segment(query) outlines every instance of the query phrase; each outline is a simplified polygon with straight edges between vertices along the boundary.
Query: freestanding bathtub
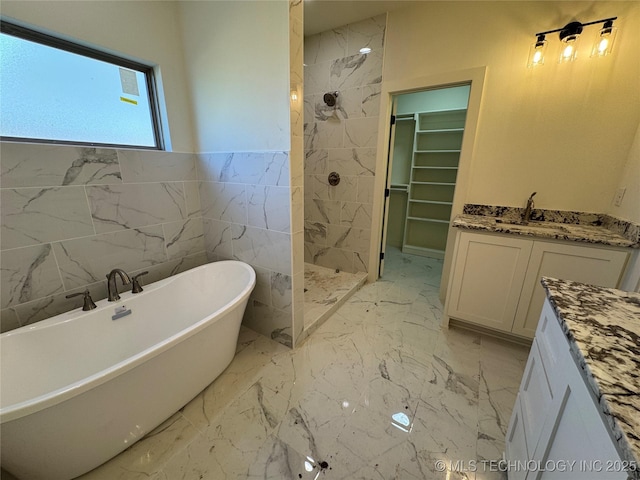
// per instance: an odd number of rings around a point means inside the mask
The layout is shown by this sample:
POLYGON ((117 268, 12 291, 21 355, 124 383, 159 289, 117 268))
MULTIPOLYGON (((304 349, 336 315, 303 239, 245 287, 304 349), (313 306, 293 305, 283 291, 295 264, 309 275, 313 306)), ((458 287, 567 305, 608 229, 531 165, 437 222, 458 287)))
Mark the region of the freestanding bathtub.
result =
POLYGON ((249 265, 235 261, 222 261, 201 266, 146 286, 140 294, 124 293, 118 302, 99 301, 95 310, 84 312, 79 309, 1 335, 1 400, 0 404, 1 466, 20 479, 69 479, 89 471, 124 450, 177 411, 215 379, 233 359, 242 317, 250 294, 255 285, 255 273, 249 265), (112 321, 115 311, 124 305, 132 313, 112 321))

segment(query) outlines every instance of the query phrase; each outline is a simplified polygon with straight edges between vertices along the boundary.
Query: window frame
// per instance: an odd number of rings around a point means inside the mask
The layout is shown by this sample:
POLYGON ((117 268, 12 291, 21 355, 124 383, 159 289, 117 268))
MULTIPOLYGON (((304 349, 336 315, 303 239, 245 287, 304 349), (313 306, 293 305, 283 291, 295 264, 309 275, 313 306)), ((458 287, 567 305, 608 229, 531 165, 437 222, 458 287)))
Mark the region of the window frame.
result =
POLYGON ((12 22, 0 17, 0 33, 10 35, 18 38, 108 63, 139 72, 144 74, 147 89, 155 146, 148 146, 124 144, 115 144, 96 142, 89 142, 6 136, 0 136, 0 141, 6 141, 36 143, 68 145, 93 146, 113 148, 129 148, 149 150, 165 150, 165 145, 161 118, 157 84, 154 67, 150 65, 141 63, 103 51, 48 34, 12 22))

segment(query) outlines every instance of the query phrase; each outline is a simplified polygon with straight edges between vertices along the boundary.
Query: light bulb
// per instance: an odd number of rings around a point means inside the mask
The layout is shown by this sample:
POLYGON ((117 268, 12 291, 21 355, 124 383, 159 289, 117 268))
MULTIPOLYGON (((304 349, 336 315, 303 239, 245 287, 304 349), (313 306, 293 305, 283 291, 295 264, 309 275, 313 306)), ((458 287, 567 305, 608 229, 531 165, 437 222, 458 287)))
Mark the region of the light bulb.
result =
POLYGON ((617 31, 617 28, 612 26, 612 22, 606 22, 600 32, 596 40, 592 49, 591 56, 605 56, 611 53, 613 45, 617 31))
POLYGON ((527 66, 530 68, 544 64, 544 57, 546 49, 547 43, 545 39, 544 40, 544 35, 540 35, 535 43, 531 45, 529 55, 527 66))
POLYGON ((577 51, 576 39, 564 41, 565 45, 562 47, 562 51, 560 56, 559 63, 571 62, 571 61, 575 60, 577 51))

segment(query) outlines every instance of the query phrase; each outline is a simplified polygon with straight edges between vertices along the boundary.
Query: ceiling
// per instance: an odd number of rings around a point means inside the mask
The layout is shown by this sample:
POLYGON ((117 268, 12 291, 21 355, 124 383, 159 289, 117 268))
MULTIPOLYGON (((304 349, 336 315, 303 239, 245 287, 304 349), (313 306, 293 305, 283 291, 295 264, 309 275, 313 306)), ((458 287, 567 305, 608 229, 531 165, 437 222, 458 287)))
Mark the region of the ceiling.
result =
POLYGON ((395 0, 304 0, 304 36, 311 35, 352 23, 368 18, 415 3, 415 1, 395 0))

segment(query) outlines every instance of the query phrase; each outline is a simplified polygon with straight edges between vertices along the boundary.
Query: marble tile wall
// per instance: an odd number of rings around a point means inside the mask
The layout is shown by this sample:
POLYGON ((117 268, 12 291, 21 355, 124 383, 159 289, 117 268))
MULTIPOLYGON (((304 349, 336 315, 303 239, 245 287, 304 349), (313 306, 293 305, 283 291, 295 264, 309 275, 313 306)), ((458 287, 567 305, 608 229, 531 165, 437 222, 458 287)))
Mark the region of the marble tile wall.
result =
POLYGON ((302 216, 302 186, 291 184, 290 152, 232 152, 203 154, 196 155, 198 186, 205 248, 209 261, 236 259, 250 264, 257 273, 257 284, 250 298, 243 323, 250 328, 288 346, 293 346, 292 319, 294 310, 293 299, 293 280, 294 274, 292 248, 292 239, 298 229, 302 235, 302 226, 294 225, 295 212, 302 216))
POLYGON ((290 102, 291 134, 290 169, 291 199, 291 222, 292 242, 291 246, 292 266, 292 342, 294 347, 301 336, 304 326, 304 197, 304 116, 304 84, 303 57, 304 9, 302 0, 289 0, 290 77, 291 103, 290 102))
POLYGON ((196 169, 196 157, 192 154, 1 142, 0 147, 0 177, 1 229, 0 233, 1 331, 7 331, 81 306, 81 298, 66 299, 65 295, 89 288, 95 301, 107 297, 105 276, 112 268, 119 267, 133 274, 145 270, 150 272, 143 283, 149 283, 207 262, 196 169))
POLYGON ((305 192, 304 226, 305 242, 304 247, 305 261, 318 265, 350 272, 367 271, 371 233, 373 194, 378 134, 378 125, 386 15, 373 18, 305 38, 304 52, 305 64, 305 100, 304 122, 305 148, 304 181, 305 192), (326 106, 322 95, 338 90, 338 102, 335 108, 326 106), (341 179, 339 186, 330 186, 327 177, 332 170, 338 172, 341 179), (358 53, 361 47, 369 47, 373 50, 366 55, 358 53))

